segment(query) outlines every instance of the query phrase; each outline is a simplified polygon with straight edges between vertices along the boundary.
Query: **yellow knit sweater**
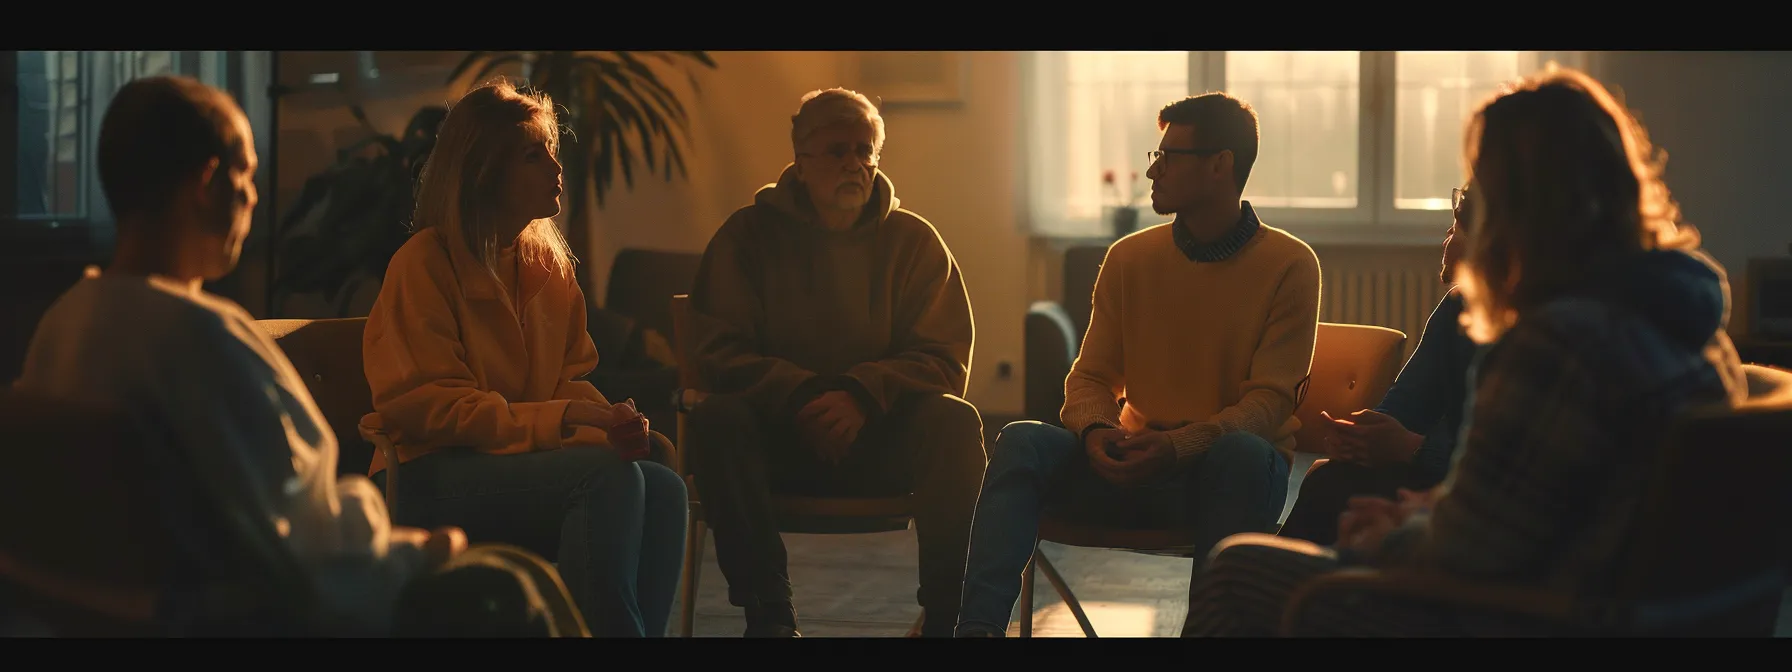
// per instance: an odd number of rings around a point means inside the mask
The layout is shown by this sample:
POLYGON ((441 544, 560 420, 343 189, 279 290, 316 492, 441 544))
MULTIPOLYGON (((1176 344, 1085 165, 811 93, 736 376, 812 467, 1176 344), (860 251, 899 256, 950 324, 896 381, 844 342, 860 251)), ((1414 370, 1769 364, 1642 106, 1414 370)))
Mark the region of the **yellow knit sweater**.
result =
POLYGON ((1261 436, 1290 458, 1299 422, 1293 416, 1299 390, 1310 371, 1317 329, 1320 287, 1319 262, 1310 247, 1287 232, 1264 225, 1233 255, 1219 262, 1194 262, 1173 241, 1173 224, 1163 224, 1134 233, 1116 242, 1108 251, 1094 289, 1090 325, 1065 386, 1066 401, 1061 415, 1066 427, 1080 436, 1092 425, 1110 425, 1134 433, 1150 430, 1169 431, 1181 463, 1201 454, 1222 434, 1244 431, 1261 436))

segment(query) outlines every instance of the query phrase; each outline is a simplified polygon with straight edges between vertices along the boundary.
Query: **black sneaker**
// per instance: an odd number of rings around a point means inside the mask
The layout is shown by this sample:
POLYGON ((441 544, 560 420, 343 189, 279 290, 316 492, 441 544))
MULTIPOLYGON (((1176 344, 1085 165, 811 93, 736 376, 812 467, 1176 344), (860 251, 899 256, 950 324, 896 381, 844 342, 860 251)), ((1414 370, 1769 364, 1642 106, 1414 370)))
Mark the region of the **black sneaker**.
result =
POLYGON ((975 623, 963 623, 958 626, 954 634, 955 638, 1005 638, 1006 632, 981 624, 975 623))
POLYGON ((797 627, 794 606, 787 602, 779 603, 762 603, 750 605, 745 608, 747 625, 744 636, 750 638, 798 638, 802 636, 797 627))

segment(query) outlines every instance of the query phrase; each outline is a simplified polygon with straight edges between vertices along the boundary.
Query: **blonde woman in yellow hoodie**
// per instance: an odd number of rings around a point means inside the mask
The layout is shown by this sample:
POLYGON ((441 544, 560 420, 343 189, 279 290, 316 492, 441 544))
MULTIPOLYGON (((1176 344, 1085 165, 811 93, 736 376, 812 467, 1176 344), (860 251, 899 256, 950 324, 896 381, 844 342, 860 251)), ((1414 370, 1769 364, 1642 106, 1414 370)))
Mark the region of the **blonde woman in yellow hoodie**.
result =
MULTIPOLYGON (((663 636, 679 581, 687 512, 685 487, 675 472, 643 458, 647 451, 647 423, 629 401, 614 405, 582 378, 597 364, 597 352, 586 330, 585 298, 573 274, 574 258, 554 222, 563 185, 557 154, 559 129, 551 101, 502 81, 470 92, 450 109, 423 175, 411 239, 392 257, 364 334, 364 364, 376 410, 362 421, 363 434, 383 434, 395 443, 406 476, 393 512, 400 520, 461 526, 473 540, 510 542, 559 559, 559 569, 596 636, 663 636)), ((370 471, 381 484, 389 466, 377 455, 370 471)))

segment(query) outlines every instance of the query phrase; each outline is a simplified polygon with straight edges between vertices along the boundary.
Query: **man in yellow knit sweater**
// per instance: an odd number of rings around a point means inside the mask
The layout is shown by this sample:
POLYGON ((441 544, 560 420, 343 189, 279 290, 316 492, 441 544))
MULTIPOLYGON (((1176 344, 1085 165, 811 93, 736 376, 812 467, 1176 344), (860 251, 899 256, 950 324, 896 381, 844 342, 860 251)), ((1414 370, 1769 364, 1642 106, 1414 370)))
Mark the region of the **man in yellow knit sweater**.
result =
POLYGON ((1320 266, 1310 247, 1287 232, 1264 225, 1241 195, 1258 151, 1258 122, 1249 104, 1223 93, 1210 93, 1173 102, 1158 113, 1162 139, 1147 171, 1154 211, 1175 220, 1131 234, 1111 246, 1096 281, 1089 329, 1067 381, 1062 428, 1033 421, 1008 424, 995 443, 975 514, 957 632, 958 636, 1000 636, 1005 633, 1043 513, 1085 524, 1140 529, 1186 528, 1194 535, 1197 572, 1208 549, 1231 533, 1271 531, 1283 506, 1297 420, 1292 416, 1311 367, 1318 317, 1320 266))

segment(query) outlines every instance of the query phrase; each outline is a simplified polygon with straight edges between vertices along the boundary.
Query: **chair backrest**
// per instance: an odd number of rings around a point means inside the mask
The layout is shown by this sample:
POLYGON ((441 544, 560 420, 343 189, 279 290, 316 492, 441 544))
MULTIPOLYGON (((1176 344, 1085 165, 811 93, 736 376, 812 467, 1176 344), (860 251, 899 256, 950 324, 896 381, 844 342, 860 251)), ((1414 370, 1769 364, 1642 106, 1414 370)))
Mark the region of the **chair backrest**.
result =
POLYGON ((222 461, 197 459, 133 434, 137 426, 121 413, 81 403, 50 399, 13 389, 0 389, 0 441, 4 441, 4 469, 0 469, 0 552, 22 564, 0 570, 0 579, 36 590, 51 589, 35 603, 51 605, 52 629, 70 637, 161 633, 164 626, 195 635, 295 633, 308 626, 314 592, 269 521, 255 515, 242 481, 218 482, 222 461), (204 583, 198 595, 181 594, 174 611, 164 614, 162 599, 172 577, 204 583))
POLYGON ((1314 359, 1304 396, 1295 412, 1301 424, 1296 434, 1296 451, 1320 452, 1327 429, 1321 411, 1337 417, 1378 404, 1392 384, 1399 371, 1406 335, 1398 330, 1375 326, 1321 322, 1317 329, 1314 359))
POLYGON ((1654 617, 1669 619, 1660 626, 1687 634, 1772 636, 1784 588, 1788 540, 1784 518, 1792 503, 1788 474, 1792 469, 1792 374, 1750 366, 1754 381, 1779 378, 1734 410, 1703 409, 1687 414, 1670 430, 1632 529, 1623 564, 1619 569, 1618 597, 1637 611, 1630 616, 1641 620, 1637 627, 1648 630, 1654 617))
POLYGON ((49 399, 10 388, 0 388, 0 477, 0 552, 24 561, 107 585, 152 586, 163 574, 171 553, 170 541, 163 528, 153 480, 155 471, 130 422, 110 410, 67 401, 49 399))
POLYGON ((691 291, 702 258, 702 254, 638 249, 623 249, 614 259, 606 287, 604 309, 622 314, 634 319, 642 326, 666 336, 674 327, 666 300, 671 296, 691 291))
POLYGON ((303 379, 310 393, 337 437, 339 448, 338 473, 367 473, 375 448, 360 436, 358 427, 362 417, 373 411, 370 387, 366 379, 362 356, 362 339, 366 318, 259 320, 256 325, 274 339, 303 379))
POLYGON ((679 385, 682 390, 701 391, 701 377, 694 364, 691 339, 692 323, 692 313, 691 300, 689 294, 676 294, 671 297, 668 306, 672 331, 671 337, 679 375, 679 385))
POLYGON ((1074 334, 1074 325, 1060 304, 1048 301, 1039 301, 1030 306, 1024 320, 1024 369, 1026 373, 1023 397, 1025 419, 1061 426, 1061 410, 1063 406, 1065 382, 1071 366, 1078 354, 1078 335, 1074 334))
POLYGON ((1102 245, 1075 246, 1065 251, 1063 270, 1063 292, 1062 303, 1065 312, 1074 326, 1074 339, 1071 344, 1080 348, 1080 342, 1087 332, 1091 316, 1093 291, 1100 268, 1107 254, 1108 246, 1102 245))

